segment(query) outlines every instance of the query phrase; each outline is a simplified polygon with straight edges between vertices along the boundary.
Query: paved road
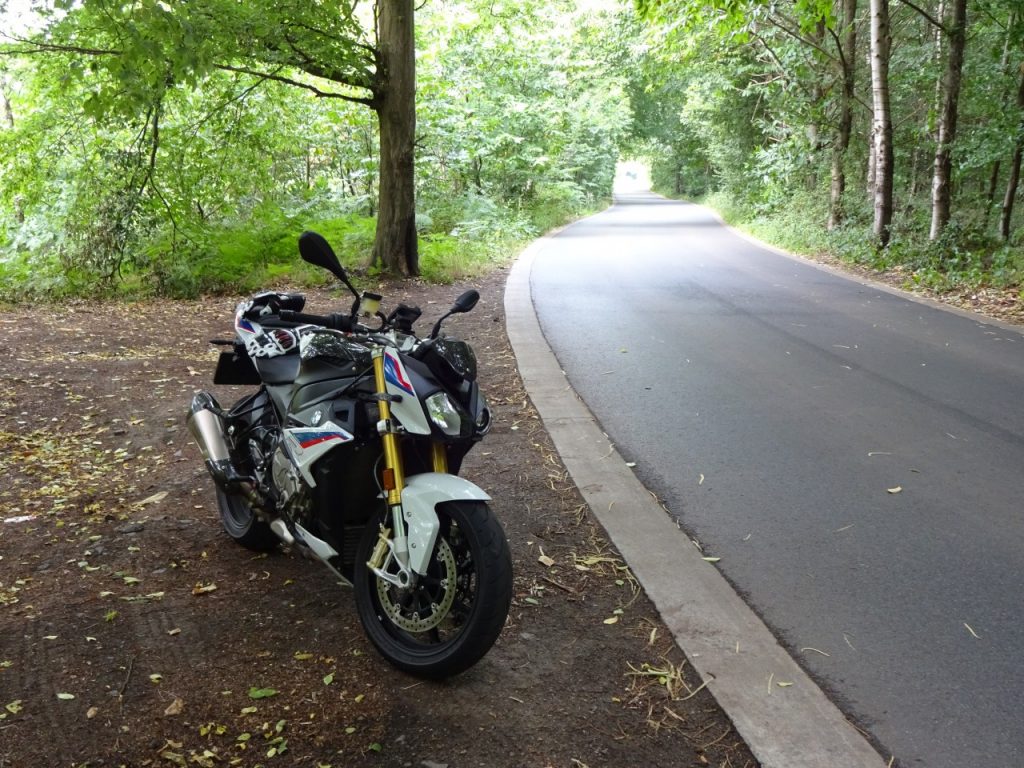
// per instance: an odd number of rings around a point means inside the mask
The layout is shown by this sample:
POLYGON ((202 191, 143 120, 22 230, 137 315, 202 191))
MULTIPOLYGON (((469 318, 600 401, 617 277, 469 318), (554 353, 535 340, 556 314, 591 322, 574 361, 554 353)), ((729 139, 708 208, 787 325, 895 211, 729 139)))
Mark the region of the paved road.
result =
POLYGON ((834 699, 904 766, 1024 766, 1024 338, 1017 332, 908 300, 754 246, 723 227, 702 208, 635 194, 550 240, 537 255, 530 282, 541 326, 569 379, 648 487, 655 491, 737 588, 834 699))

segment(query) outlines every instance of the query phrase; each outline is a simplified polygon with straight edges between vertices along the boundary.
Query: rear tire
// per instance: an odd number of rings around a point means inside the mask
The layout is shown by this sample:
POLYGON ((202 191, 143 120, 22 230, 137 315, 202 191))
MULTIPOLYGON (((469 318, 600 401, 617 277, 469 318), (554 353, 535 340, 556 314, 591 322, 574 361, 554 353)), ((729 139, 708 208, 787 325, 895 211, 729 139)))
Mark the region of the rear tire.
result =
POLYGON ((393 665, 414 675, 434 679, 446 678, 464 671, 481 659, 494 644, 506 621, 512 593, 512 565, 510 551, 502 527, 485 503, 477 501, 450 501, 436 506, 441 528, 427 574, 415 590, 399 590, 370 571, 366 564, 378 539, 380 516, 375 516, 366 526, 357 551, 354 579, 355 598, 360 619, 368 636, 381 654, 393 665))
POLYGON ((268 552, 277 548, 280 540, 267 524, 256 516, 248 501, 241 496, 228 493, 217 487, 217 499, 222 525, 226 532, 239 544, 251 550, 259 552, 268 552))

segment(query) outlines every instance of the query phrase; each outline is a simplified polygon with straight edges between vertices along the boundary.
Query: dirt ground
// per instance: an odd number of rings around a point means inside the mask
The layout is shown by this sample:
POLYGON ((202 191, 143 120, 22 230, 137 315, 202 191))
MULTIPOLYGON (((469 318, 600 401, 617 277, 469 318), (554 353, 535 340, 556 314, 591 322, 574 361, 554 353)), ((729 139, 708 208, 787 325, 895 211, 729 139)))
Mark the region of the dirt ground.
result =
MULTIPOLYGON (((259 557, 233 543, 220 529, 213 490, 183 419, 193 391, 209 387, 217 352, 206 340, 229 335, 236 296, 193 302, 83 303, 12 310, 0 315, 0 690, 0 768, 83 766, 289 766, 530 767, 753 766, 757 763, 677 648, 566 475, 521 385, 504 332, 502 304, 505 271, 473 282, 484 298, 473 313, 450 319, 447 330, 472 342, 481 364, 481 382, 497 415, 494 430, 467 460, 463 473, 487 490, 511 543, 516 572, 512 611, 499 642, 475 668, 445 683, 426 683, 398 672, 382 661, 361 632, 349 589, 337 585, 325 568, 286 551, 259 557)), ((470 284, 449 286, 382 285, 386 308, 403 301, 423 306, 422 331, 470 284)), ((344 308, 348 301, 314 291, 307 305, 312 312, 344 308)), ((218 388, 222 403, 244 391, 218 388)))

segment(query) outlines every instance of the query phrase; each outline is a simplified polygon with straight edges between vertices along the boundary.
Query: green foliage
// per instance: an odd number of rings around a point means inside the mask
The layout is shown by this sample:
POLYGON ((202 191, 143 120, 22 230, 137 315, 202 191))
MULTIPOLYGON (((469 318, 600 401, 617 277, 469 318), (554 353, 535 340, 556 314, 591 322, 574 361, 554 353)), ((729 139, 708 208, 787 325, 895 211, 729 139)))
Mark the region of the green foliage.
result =
POLYGON ((844 59, 853 63, 856 102, 871 104, 871 85, 866 56, 868 9, 861 1, 856 22, 858 49, 846 52, 832 3, 813 0, 786 5, 755 0, 636 0, 646 22, 648 51, 630 79, 629 91, 636 111, 637 153, 649 156, 656 188, 671 195, 694 197, 709 195, 736 222, 774 243, 803 252, 832 252, 859 264, 904 270, 911 280, 939 288, 984 283, 1015 285, 1020 283, 1021 194, 1017 191, 1010 245, 995 237, 1010 160, 1024 117, 1014 106, 1023 66, 1024 15, 1011 0, 986 1, 983 13, 971 12, 953 167, 953 220, 939 239, 929 243, 932 172, 936 145, 937 87, 944 63, 933 27, 909 4, 892 5, 894 44, 889 77, 895 125, 895 214, 891 246, 879 252, 870 243, 871 200, 863 183, 869 156, 870 113, 855 108, 851 140, 840 164, 846 175, 843 227, 826 233, 832 149, 837 144, 844 59))
MULTIPOLYGON (((323 232, 350 266, 365 269, 371 254, 377 204, 377 130, 369 109, 342 99, 313 98, 308 88, 364 99, 373 87, 372 28, 351 11, 355 3, 310 4, 296 1, 244 5, 217 0, 183 3, 151 0, 115 7, 102 0, 87 0, 49 18, 42 56, 33 42, 6 45, 22 55, 0 57, 0 87, 12 106, 13 126, 0 121, 0 279, 7 297, 115 292, 193 295, 199 292, 253 290, 268 282, 315 282, 321 277, 296 259, 295 237, 307 227, 323 232)), ((623 18, 579 11, 569 2, 498 5, 488 0, 439 0, 418 9, 418 227, 424 252, 422 270, 435 280, 468 273, 504 255, 523 241, 608 199, 616 160, 632 120, 621 71, 623 18)))

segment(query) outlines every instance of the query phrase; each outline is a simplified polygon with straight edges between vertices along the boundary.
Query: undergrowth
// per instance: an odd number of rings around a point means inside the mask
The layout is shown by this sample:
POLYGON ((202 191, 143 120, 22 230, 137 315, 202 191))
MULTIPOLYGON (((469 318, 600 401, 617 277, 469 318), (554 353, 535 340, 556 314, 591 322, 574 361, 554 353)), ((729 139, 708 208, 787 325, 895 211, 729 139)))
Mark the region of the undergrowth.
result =
POLYGON ((900 275, 908 288, 921 287, 938 293, 987 287, 1018 292, 1024 301, 1024 245, 1019 234, 1007 244, 988 233, 983 222, 953 219, 940 238, 932 243, 927 237, 926 208, 903 213, 895 218, 889 245, 885 248, 876 247, 871 229, 871 212, 865 208, 849 211, 843 225, 829 233, 824 226, 827 215, 818 195, 796 193, 784 207, 762 208, 739 201, 722 192, 706 195, 700 202, 718 211, 727 223, 777 247, 808 256, 830 256, 844 262, 864 266, 876 271, 900 275))
MULTIPOLYGON (((379 269, 371 263, 376 219, 356 212, 330 218, 301 212, 289 213, 268 204, 254 210, 250 219, 134 236, 113 269, 89 269, 81 259, 70 258, 66 247, 56 244, 31 250, 0 249, 0 301, 10 303, 67 297, 151 297, 193 298, 208 293, 247 293, 273 287, 312 287, 334 281, 327 273, 300 260, 297 248, 298 236, 305 230, 316 230, 329 241, 345 267, 358 273, 377 274, 379 269)), ((419 265, 422 278, 430 282, 445 283, 472 277, 511 260, 527 241, 600 205, 557 189, 537 195, 529 206, 511 210, 481 196, 471 195, 421 203, 417 219, 419 234, 419 265)))

